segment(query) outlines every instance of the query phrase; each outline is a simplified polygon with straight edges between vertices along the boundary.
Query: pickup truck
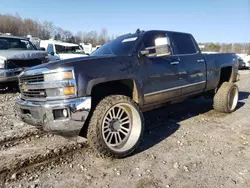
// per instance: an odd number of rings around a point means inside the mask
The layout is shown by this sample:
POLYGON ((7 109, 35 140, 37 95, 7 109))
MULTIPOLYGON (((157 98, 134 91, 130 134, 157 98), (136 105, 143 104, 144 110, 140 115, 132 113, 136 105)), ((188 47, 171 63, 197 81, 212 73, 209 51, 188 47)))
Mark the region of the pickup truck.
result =
POLYGON ((48 54, 46 52, 39 50, 30 42, 28 38, 14 36, 4 35, 0 35, 0 89, 4 89, 7 87, 14 86, 13 82, 16 86, 18 81, 18 76, 25 68, 35 66, 49 61, 47 58, 48 54))
POLYGON ((46 50, 48 52, 49 56, 48 58, 52 61, 59 60, 63 60, 78 57, 83 57, 88 56, 84 51, 84 50, 81 46, 77 44, 69 43, 64 42, 55 40, 41 40, 40 43, 40 48, 42 48, 46 50))
POLYGON ((239 91, 235 82, 239 80, 237 56, 233 53, 219 54, 202 54, 195 40, 191 34, 178 32, 157 30, 143 31, 138 30, 134 33, 123 35, 103 45, 89 56, 58 61, 40 65, 23 71, 19 77, 21 95, 16 102, 16 108, 21 119, 25 122, 43 129, 49 132, 69 137, 86 136, 90 145, 101 155, 118 158, 125 157, 133 153, 142 139, 144 127, 144 120, 142 112, 191 97, 202 96, 213 98, 215 110, 224 113, 232 113, 236 108, 239 95, 239 91))

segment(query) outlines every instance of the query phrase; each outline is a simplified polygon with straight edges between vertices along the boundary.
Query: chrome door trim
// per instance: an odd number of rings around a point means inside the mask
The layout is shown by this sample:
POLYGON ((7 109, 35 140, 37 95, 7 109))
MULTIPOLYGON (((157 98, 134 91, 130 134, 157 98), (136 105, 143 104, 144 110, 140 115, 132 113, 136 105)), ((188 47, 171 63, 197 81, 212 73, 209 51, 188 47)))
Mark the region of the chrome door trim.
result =
POLYGON ((199 63, 201 63, 205 61, 204 59, 200 59, 196 61, 199 63))
POLYGON ((189 84, 182 86, 175 87, 159 91, 148 93, 143 95, 145 96, 149 96, 162 93, 174 90, 183 88, 188 87, 195 85, 197 85, 202 84, 207 82, 205 81, 201 81, 196 83, 190 84, 189 84))
POLYGON ((175 61, 170 63, 171 65, 175 65, 179 64, 179 61, 175 61))

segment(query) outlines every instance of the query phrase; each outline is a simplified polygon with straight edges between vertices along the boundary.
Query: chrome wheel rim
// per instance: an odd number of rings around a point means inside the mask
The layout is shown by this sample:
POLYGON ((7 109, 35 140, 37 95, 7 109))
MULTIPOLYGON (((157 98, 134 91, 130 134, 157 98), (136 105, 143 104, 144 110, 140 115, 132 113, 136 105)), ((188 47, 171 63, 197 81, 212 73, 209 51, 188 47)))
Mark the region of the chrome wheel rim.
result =
POLYGON ((135 107, 128 103, 120 103, 111 107, 104 116, 103 118, 102 125, 102 134, 105 144, 112 150, 116 152, 121 152, 126 151, 132 148, 137 142, 139 138, 141 133, 142 125, 141 118, 139 113, 136 109, 135 107))
POLYGON ((229 96, 229 101, 228 105, 229 103, 229 108, 231 111, 235 109, 237 105, 239 96, 239 93, 237 87, 233 87, 233 88, 230 93, 229 96))

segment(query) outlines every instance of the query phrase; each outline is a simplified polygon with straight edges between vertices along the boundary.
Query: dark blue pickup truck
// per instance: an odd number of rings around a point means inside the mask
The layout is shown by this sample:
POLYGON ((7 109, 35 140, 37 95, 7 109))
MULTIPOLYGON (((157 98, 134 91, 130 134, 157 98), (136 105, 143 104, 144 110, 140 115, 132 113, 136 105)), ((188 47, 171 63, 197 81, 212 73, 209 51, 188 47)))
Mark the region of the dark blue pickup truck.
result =
POLYGON ((135 33, 123 35, 105 44, 88 57, 84 57, 52 62, 30 68, 21 73, 19 77, 19 83, 21 95, 16 104, 19 115, 22 120, 50 132, 68 137, 82 135, 87 136, 90 144, 95 150, 104 155, 115 157, 126 157, 136 149, 142 138, 144 127, 144 120, 142 112, 148 110, 191 97, 203 95, 214 99, 214 109, 224 113, 231 113, 236 109, 239 93, 238 88, 235 82, 239 80, 237 56, 233 53, 217 54, 202 54, 195 40, 191 34, 178 32, 154 30, 148 31, 137 30, 135 33))

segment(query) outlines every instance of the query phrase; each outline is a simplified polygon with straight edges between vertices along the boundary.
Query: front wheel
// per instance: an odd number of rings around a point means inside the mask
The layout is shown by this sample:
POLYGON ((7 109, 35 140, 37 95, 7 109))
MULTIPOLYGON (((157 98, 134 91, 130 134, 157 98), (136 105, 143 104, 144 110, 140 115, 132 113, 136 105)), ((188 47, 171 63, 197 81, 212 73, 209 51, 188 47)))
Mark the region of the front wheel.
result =
POLYGON ((218 90, 214 97, 214 105, 213 105, 215 110, 221 112, 226 113, 230 113, 234 111, 236 109, 239 97, 239 91, 237 85, 233 83, 228 82, 224 82, 218 90))
POLYGON ((101 100, 94 111, 89 124, 88 133, 87 137, 90 145, 98 152, 103 155, 118 158, 125 157, 132 153, 136 149, 140 142, 142 138, 144 127, 144 121, 143 116, 140 110, 133 100, 126 96, 120 95, 110 95, 101 100))

